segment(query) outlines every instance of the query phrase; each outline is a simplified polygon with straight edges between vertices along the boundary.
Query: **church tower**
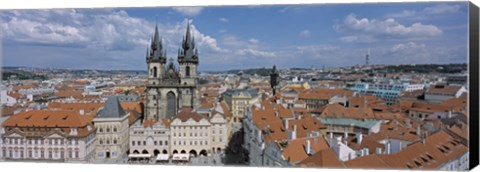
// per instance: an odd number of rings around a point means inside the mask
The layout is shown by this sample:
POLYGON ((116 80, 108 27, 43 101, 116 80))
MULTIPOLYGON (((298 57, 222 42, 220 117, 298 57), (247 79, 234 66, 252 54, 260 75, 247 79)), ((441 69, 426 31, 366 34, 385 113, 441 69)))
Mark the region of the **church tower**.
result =
POLYGON ((181 84, 180 93, 181 98, 180 107, 187 107, 192 108, 196 107, 196 97, 197 87, 196 89, 197 81, 197 67, 199 62, 198 55, 198 51, 195 45, 194 37, 191 34, 190 28, 190 24, 191 23, 187 22, 187 27, 185 36, 182 40, 182 47, 178 49, 178 54, 179 72, 181 80, 181 84))
POLYGON ((151 41, 150 49, 147 48, 147 52, 146 59, 148 71, 148 82, 146 91, 145 108, 145 119, 157 119, 160 113, 161 107, 159 106, 160 102, 160 93, 159 89, 155 87, 164 78, 166 65, 166 52, 163 46, 163 42, 159 35, 158 28, 156 24, 154 35, 151 41))
POLYGON ((150 49, 147 49, 147 55, 146 60, 148 68, 148 81, 146 91, 144 120, 152 120, 170 119, 176 115, 181 108, 185 107, 195 109, 197 106, 197 78, 198 52, 195 46, 194 39, 190 31, 190 24, 187 24, 186 34, 182 41, 182 46, 178 51, 178 68, 172 58, 167 62, 166 52, 159 34, 157 26, 155 28, 155 32, 151 44, 150 49))
POLYGON ((275 95, 278 88, 279 81, 278 79, 279 75, 278 70, 277 71, 275 64, 272 69, 272 71, 270 75, 270 83, 272 90, 273 96, 275 95))

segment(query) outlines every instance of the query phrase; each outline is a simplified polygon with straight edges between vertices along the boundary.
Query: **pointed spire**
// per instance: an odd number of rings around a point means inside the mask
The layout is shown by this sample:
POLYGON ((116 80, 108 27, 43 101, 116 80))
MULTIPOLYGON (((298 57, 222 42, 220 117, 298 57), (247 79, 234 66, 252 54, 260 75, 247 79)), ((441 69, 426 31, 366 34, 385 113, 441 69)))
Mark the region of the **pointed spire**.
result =
POLYGON ((191 44, 193 46, 191 46, 193 50, 195 47, 195 40, 193 34, 192 36, 192 40, 191 44))
POLYGON ((149 48, 147 46, 146 52, 146 56, 148 59, 149 55, 149 48))
POLYGON ((160 41, 159 38, 158 27, 156 23, 155 27, 154 40, 155 43, 158 43, 160 41))

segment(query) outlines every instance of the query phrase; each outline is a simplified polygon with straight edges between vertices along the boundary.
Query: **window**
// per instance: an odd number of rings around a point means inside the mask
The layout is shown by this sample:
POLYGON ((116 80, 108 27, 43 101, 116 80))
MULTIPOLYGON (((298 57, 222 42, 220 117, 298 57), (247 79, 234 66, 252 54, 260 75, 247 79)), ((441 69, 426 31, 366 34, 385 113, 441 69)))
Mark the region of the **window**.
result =
POLYGON ((165 141, 165 145, 168 145, 168 141, 165 141))
POLYGON ((113 129, 113 132, 117 132, 117 128, 115 126, 113 129))
POLYGON ((176 141, 175 142, 174 140, 173 145, 176 145, 176 141))
POLYGON ((190 141, 190 145, 194 145, 192 143, 194 142, 190 141))
POLYGON ((13 154, 12 150, 9 150, 9 157, 12 158, 13 158, 13 154))
POLYGON ((117 144, 117 139, 114 139, 113 142, 113 144, 117 144))
POLYGON ((154 145, 157 145, 157 141, 154 141, 154 145))
POLYGON ((157 77, 157 67, 154 67, 153 70, 153 77, 157 77))
POLYGON ((190 67, 188 66, 186 66, 186 76, 190 76, 190 67))
POLYGON ((64 150, 61 150, 60 154, 60 158, 63 159, 64 159, 64 150))
POLYGON ((106 144, 110 144, 110 140, 108 139, 107 138, 106 144))
POLYGON ((75 151, 75 158, 79 158, 79 152, 77 151, 75 151))
POLYGON ((107 127, 106 132, 110 132, 110 128, 108 128, 107 127))
POLYGON ((137 145, 141 145, 141 141, 137 141, 137 145))
POLYGON ((99 144, 103 144, 103 140, 99 140, 99 144))
POLYGON ((159 145, 162 146, 162 141, 159 141, 159 145))
POLYGON ((51 149, 49 152, 49 159, 52 159, 53 155, 51 149))
POLYGON ((132 146, 135 146, 135 141, 132 141, 132 146))
POLYGON ((103 132, 103 128, 99 128, 99 132, 102 133, 103 132))
POLYGON ((28 152, 28 157, 31 158, 33 157, 32 151, 30 149, 28 152))
POLYGON ((44 150, 41 150, 41 158, 42 158, 46 157, 44 155, 44 150))
POLYGON ((68 151, 68 158, 73 158, 72 153, 72 151, 68 151))

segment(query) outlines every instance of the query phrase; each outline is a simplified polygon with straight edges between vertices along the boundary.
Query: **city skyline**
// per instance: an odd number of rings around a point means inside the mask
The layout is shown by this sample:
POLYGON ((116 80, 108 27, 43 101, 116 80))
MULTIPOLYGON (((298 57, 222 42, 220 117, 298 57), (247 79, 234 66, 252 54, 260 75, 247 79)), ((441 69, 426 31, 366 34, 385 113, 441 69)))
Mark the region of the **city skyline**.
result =
POLYGON ((168 58, 175 59, 187 21, 191 20, 194 37, 199 47, 199 58, 203 61, 198 71, 214 71, 237 69, 269 67, 276 65, 280 68, 302 67, 313 68, 361 65, 365 63, 365 55, 370 48, 370 64, 388 64, 467 63, 467 3, 457 2, 453 3, 415 3, 393 4, 388 3, 333 5, 329 4, 309 5, 299 5, 203 7, 89 9, 31 10, 3 10, 3 66, 22 66, 48 68, 117 70, 145 70, 145 52, 157 22, 160 34, 164 40, 168 58))

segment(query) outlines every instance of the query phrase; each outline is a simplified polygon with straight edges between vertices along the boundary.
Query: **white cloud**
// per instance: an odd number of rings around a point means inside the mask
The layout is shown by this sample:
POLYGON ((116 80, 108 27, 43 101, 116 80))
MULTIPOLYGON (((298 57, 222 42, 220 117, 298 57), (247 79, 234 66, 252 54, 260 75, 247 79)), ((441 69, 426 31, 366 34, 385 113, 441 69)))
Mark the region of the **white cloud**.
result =
POLYGON ((197 15, 200 14, 203 9, 203 7, 174 7, 173 9, 179 13, 186 16, 192 17, 197 15))
MULTIPOLYGON (((4 23, 1 25, 4 32, 4 39, 15 42, 31 44, 41 44, 53 46, 68 46, 107 50, 117 50, 128 51, 139 47, 143 48, 147 48, 154 31, 154 23, 146 20, 130 16, 123 10, 118 11, 108 10, 68 10, 60 9, 58 10, 13 11, 7 11, 3 17, 4 23)), ((177 48, 179 48, 181 40, 185 33, 187 19, 183 21, 175 24, 169 24, 159 23, 158 25, 160 34, 164 40, 170 53, 175 53, 177 48)), ((194 24, 192 24, 193 35, 200 50, 204 51, 227 52, 218 46, 216 39, 197 30, 194 24)))
POLYGON ((437 4, 437 5, 429 7, 427 7, 422 10, 415 11, 413 10, 404 10, 398 13, 393 13, 386 16, 388 18, 404 18, 412 20, 421 20, 430 19, 434 17, 439 17, 435 15, 437 15, 455 13, 460 12, 461 8, 461 6, 457 4, 453 5, 441 4, 437 4))
POLYGON ((355 14, 349 14, 345 19, 342 26, 352 30, 361 31, 368 33, 380 35, 386 35, 400 37, 421 37, 436 36, 442 34, 442 30, 437 27, 433 25, 425 25, 419 22, 413 24, 409 26, 406 26, 401 24, 393 18, 389 18, 385 20, 379 20, 364 18, 359 19, 355 14))
POLYGON ((249 43, 253 44, 257 44, 260 42, 256 39, 252 38, 248 40, 249 43))
POLYGON ((436 14, 449 13, 453 13, 457 12, 461 9, 460 5, 453 5, 439 4, 434 6, 425 8, 424 11, 430 14, 436 14))
POLYGON ((349 43, 369 43, 377 41, 376 39, 369 35, 351 35, 349 36, 344 36, 339 38, 341 41, 349 43))
POLYGON ((403 10, 402 12, 398 13, 388 14, 387 17, 390 18, 403 18, 415 16, 417 14, 416 11, 408 10, 403 10))
POLYGON ((251 49, 240 49, 235 52, 235 54, 243 56, 248 56, 265 57, 275 57, 276 55, 275 53, 271 52, 257 50, 251 49))
POLYGON ((224 17, 220 18, 219 17, 219 21, 223 22, 227 22, 230 21, 226 18, 222 18, 224 17))
POLYGON ((299 33, 299 36, 304 37, 310 37, 311 36, 311 32, 307 29, 302 31, 299 33))
POLYGON ((406 43, 400 43, 393 46, 390 50, 391 52, 395 52, 408 50, 409 51, 421 49, 423 49, 427 46, 424 44, 418 44, 414 42, 410 42, 406 43))

